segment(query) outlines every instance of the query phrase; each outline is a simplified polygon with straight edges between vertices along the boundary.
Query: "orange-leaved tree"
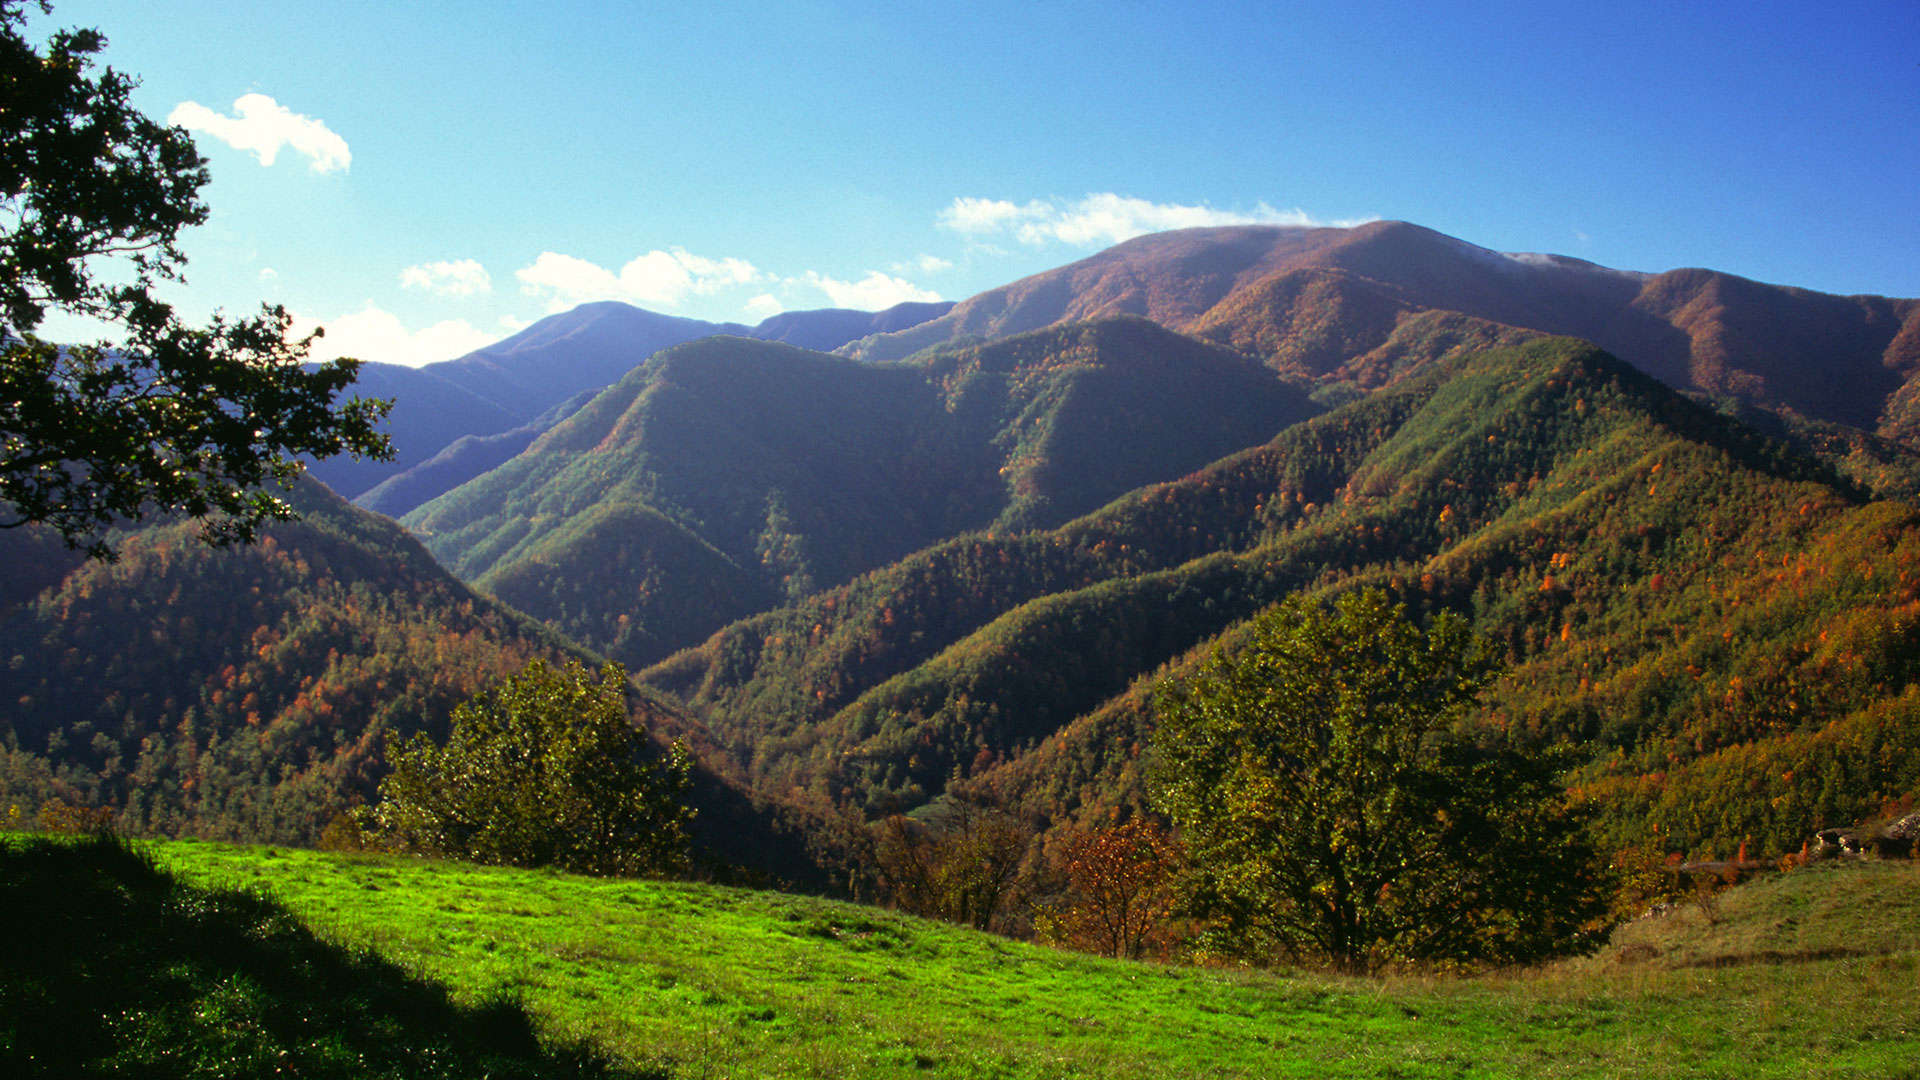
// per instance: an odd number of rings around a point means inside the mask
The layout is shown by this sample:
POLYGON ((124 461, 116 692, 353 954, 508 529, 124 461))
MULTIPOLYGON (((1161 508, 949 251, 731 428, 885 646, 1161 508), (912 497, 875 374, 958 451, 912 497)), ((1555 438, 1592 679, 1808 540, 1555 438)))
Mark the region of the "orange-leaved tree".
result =
POLYGON ((1063 944, 1117 957, 1138 958, 1163 930, 1177 903, 1176 878, 1185 858, 1180 843, 1152 819, 1138 815, 1125 822, 1071 835, 1063 845, 1067 893, 1053 915, 1049 936, 1063 944))

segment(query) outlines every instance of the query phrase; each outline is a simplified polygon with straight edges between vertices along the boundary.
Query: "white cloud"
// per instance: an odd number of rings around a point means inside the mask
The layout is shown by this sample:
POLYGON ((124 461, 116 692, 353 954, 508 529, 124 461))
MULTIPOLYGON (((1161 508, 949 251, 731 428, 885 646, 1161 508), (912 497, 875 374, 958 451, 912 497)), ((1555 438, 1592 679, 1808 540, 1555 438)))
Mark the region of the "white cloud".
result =
POLYGON ((786 305, 771 293, 761 293, 748 300, 744 306, 745 313, 763 320, 786 310, 786 305))
POLYGON ((271 267, 262 267, 258 272, 258 279, 264 282, 272 282, 278 278, 278 271, 271 267))
POLYGON ((940 213, 937 220, 941 227, 964 234, 984 234, 1002 231, 1023 220, 1046 217, 1056 211, 1050 204, 1035 200, 1021 206, 1010 201, 968 197, 956 197, 952 204, 940 213))
POLYGON ((921 288, 908 281, 873 270, 857 282, 842 281, 810 270, 800 281, 824 292, 835 307, 877 311, 908 301, 937 301, 943 298, 936 292, 921 288))
POLYGON ((630 261, 616 273, 585 260, 553 252, 543 252, 532 264, 515 271, 526 295, 547 296, 549 311, 563 311, 582 303, 599 300, 617 300, 669 308, 678 306, 689 294, 709 294, 731 286, 763 281, 765 276, 748 261, 735 258, 710 259, 676 248, 670 251, 653 250, 630 261))
POLYGON ((897 273, 937 273, 952 269, 954 265, 951 261, 929 254, 921 254, 910 260, 891 264, 890 269, 897 273))
POLYGON ((319 362, 350 355, 362 360, 416 367, 457 357, 498 340, 498 336, 483 332, 463 320, 445 320, 416 331, 408 329, 396 315, 379 308, 369 301, 362 310, 324 321, 296 315, 292 331, 302 336, 323 325, 326 334, 315 342, 310 358, 319 362))
POLYGON ((959 197, 938 215, 939 226, 971 236, 1012 233, 1018 240, 1031 245, 1060 242, 1076 245, 1110 244, 1148 233, 1183 228, 1245 224, 1313 226, 1327 225, 1350 226, 1363 221, 1320 222, 1300 209, 1278 210, 1263 202, 1250 211, 1221 211, 1205 205, 1163 204, 1111 193, 1094 193, 1074 202, 1033 200, 1023 205, 1004 200, 959 197))
POLYGON ((480 263, 472 259, 463 259, 420 264, 407 267, 399 274, 402 287, 421 289, 443 296, 460 297, 487 293, 491 291, 491 277, 480 263))
POLYGON ((311 172, 345 171, 350 167, 351 155, 347 142, 320 120, 292 112, 268 96, 251 92, 234 101, 234 116, 226 116, 193 101, 182 102, 167 116, 167 123, 208 134, 235 148, 253 153, 262 166, 272 166, 283 146, 308 158, 311 172))

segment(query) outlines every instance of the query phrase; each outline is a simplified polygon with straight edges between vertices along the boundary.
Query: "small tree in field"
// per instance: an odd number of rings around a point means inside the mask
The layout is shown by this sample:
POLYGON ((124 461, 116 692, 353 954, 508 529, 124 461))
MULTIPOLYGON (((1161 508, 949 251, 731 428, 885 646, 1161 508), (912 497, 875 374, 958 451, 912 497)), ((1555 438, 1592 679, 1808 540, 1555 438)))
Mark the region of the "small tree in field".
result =
POLYGON ((382 801, 368 814, 371 831, 401 849, 490 863, 527 866, 550 865, 581 873, 618 875, 673 871, 685 865, 691 811, 682 802, 690 781, 691 761, 677 741, 662 760, 642 729, 629 722, 624 668, 613 662, 600 669, 598 683, 577 660, 558 670, 536 658, 520 674, 456 707, 447 745, 438 746, 422 732, 398 744, 391 754, 392 771, 380 786, 382 801))
POLYGON ((1151 819, 1136 816, 1125 823, 1074 834, 1063 845, 1068 892, 1054 917, 1054 935, 1064 944, 1111 956, 1137 959, 1172 914, 1176 904, 1175 878, 1184 861, 1179 844, 1151 819))
POLYGON ((934 827, 897 815, 879 824, 875 841, 875 863, 883 885, 900 909, 988 930, 1018 896, 1024 855, 1033 834, 1030 828, 1003 809, 965 798, 950 799, 934 827))
POLYGON ((1603 908, 1592 853, 1551 761, 1526 755, 1498 740, 1485 745, 1458 734, 1454 725, 1494 677, 1495 667, 1459 617, 1440 615, 1423 631, 1377 589, 1342 596, 1331 611, 1297 595, 1254 621, 1250 645, 1235 656, 1217 653, 1191 681, 1165 685, 1158 699, 1159 802, 1183 833, 1193 867, 1192 898, 1198 912, 1214 919, 1218 944, 1243 956, 1325 962, 1355 973, 1398 961, 1520 961, 1569 948, 1603 908))

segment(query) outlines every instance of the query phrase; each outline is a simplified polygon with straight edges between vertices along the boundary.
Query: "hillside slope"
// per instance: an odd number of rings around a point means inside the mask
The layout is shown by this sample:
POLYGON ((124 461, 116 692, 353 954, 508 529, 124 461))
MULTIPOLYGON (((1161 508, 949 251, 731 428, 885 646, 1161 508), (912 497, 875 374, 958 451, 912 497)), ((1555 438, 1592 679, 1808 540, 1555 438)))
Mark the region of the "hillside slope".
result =
POLYGON ((630 663, 651 662, 742 616, 812 592, 966 530, 1051 527, 1144 483, 1175 477, 1318 411, 1303 391, 1236 355, 1135 319, 1064 327, 900 365, 870 365, 768 343, 717 337, 666 350, 498 469, 433 501, 404 519, 454 571, 569 634, 630 663))
POLYGON ((1551 968, 1474 979, 1406 978, 1373 980, 1113 961, 1051 950, 872 908, 786 895, 689 884, 591 880, 544 873, 169 843, 156 853, 185 882, 262 886, 320 929, 449 985, 460 1001, 482 1000, 505 984, 520 993, 548 1039, 587 1041, 630 1067, 672 1075, 1063 1078, 1280 1077, 1900 1077, 1920 1051, 1920 1034, 1897 1004, 1910 991, 1919 945, 1920 885, 1911 866, 1887 863, 1790 874, 1723 893, 1711 923, 1693 908, 1623 928, 1621 945, 1551 968))
MULTIPOLYGON (((345 497, 358 498, 385 481, 414 470, 462 437, 488 437, 533 424, 536 435, 558 419, 542 416, 572 397, 595 392, 615 382, 658 350, 714 334, 733 334, 831 349, 861 336, 902 329, 946 312, 950 303, 904 303, 877 313, 837 309, 785 312, 753 327, 663 315, 615 301, 587 303, 547 317, 500 341, 454 359, 417 367, 370 362, 362 367, 358 387, 360 395, 389 398, 394 402, 386 427, 395 444, 395 459, 388 463, 329 460, 314 464, 312 474, 345 497)), ((417 475, 399 491, 383 491, 377 509, 396 516, 453 485, 436 486, 417 475)))
MULTIPOLYGON (((17 805, 28 823, 47 799, 107 810, 121 830, 135 835, 190 835, 312 844, 341 809, 375 797, 390 737, 425 730, 442 736, 455 705, 523 668, 532 657, 599 659, 539 624, 460 583, 395 523, 347 504, 318 484, 304 480, 289 496, 303 519, 273 525, 254 546, 210 550, 187 524, 145 527, 121 537, 116 564, 83 563, 38 529, 0 534, 0 701, 0 810, 17 805)), ((695 862, 712 873, 821 886, 803 839, 804 818, 763 802, 697 761, 692 791, 695 862)), ((631 713, 661 742, 688 728, 658 698, 635 693, 631 713)))
POLYGON ((0 695, 10 706, 0 724, 0 799, 33 808, 48 797, 118 810, 130 831, 310 841, 350 799, 372 795, 388 733, 443 727, 454 704, 538 656, 557 657, 573 650, 554 634, 462 586, 395 524, 357 510, 309 480, 291 494, 303 520, 271 526, 256 545, 220 551, 201 544, 188 524, 141 529, 124 537, 118 563, 82 563, 0 614, 0 695))
POLYGON ((1180 480, 1143 489, 1051 532, 952 540, 799 603, 739 623, 642 674, 703 717, 731 768, 760 788, 879 813, 915 808, 961 782, 1058 823, 1142 799, 1141 757, 1152 722, 1143 681, 1231 640, 1235 625, 1288 592, 1385 585, 1417 612, 1459 608, 1504 648, 1513 669, 1478 719, 1541 742, 1573 740, 1593 762, 1581 782, 1604 806, 1612 839, 1727 852, 1744 840, 1792 848, 1816 825, 1845 823, 1920 788, 1920 692, 1911 687, 1920 650, 1920 512, 1903 503, 1871 502, 1824 466, 1702 409, 1584 343, 1551 339, 1458 357, 1180 480))

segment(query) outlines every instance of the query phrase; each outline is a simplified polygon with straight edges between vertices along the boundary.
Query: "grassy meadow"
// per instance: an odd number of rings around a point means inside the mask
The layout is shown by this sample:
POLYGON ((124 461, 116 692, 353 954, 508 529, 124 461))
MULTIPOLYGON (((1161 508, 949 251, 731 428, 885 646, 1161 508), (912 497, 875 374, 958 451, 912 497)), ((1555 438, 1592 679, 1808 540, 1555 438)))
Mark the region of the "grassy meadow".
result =
MULTIPOLYGON (((118 1020, 74 1029, 105 1043, 70 1055, 53 1075, 272 1075, 271 1063, 295 1061, 282 1075, 618 1075, 692 1077, 1481 1077, 1920 1076, 1920 863, 1869 863, 1776 876, 1620 929, 1603 952, 1536 970, 1472 978, 1406 977, 1375 979, 1117 962, 1070 954, 857 905, 699 884, 595 879, 540 872, 186 841, 137 845, 173 882, 169 910, 265 909, 260 928, 235 932, 255 945, 309 927, 319 935, 280 965, 317 981, 313 1002, 249 1001, 247 987, 272 984, 256 957, 221 958, 197 939, 100 908, 96 897, 138 891, 112 882, 114 850, 9 839, 4 848, 8 926, 43 943, 99 933, 125 955, 72 961, 143 971, 174 988, 155 1009, 181 1019, 141 1022, 137 1002, 118 1020), (225 1048, 216 1056, 164 1047, 167 1037, 225 1048)), ((29 1076, 26 1003, 49 1013, 58 979, 12 961, 1 966, 0 1061, 29 1076)))

